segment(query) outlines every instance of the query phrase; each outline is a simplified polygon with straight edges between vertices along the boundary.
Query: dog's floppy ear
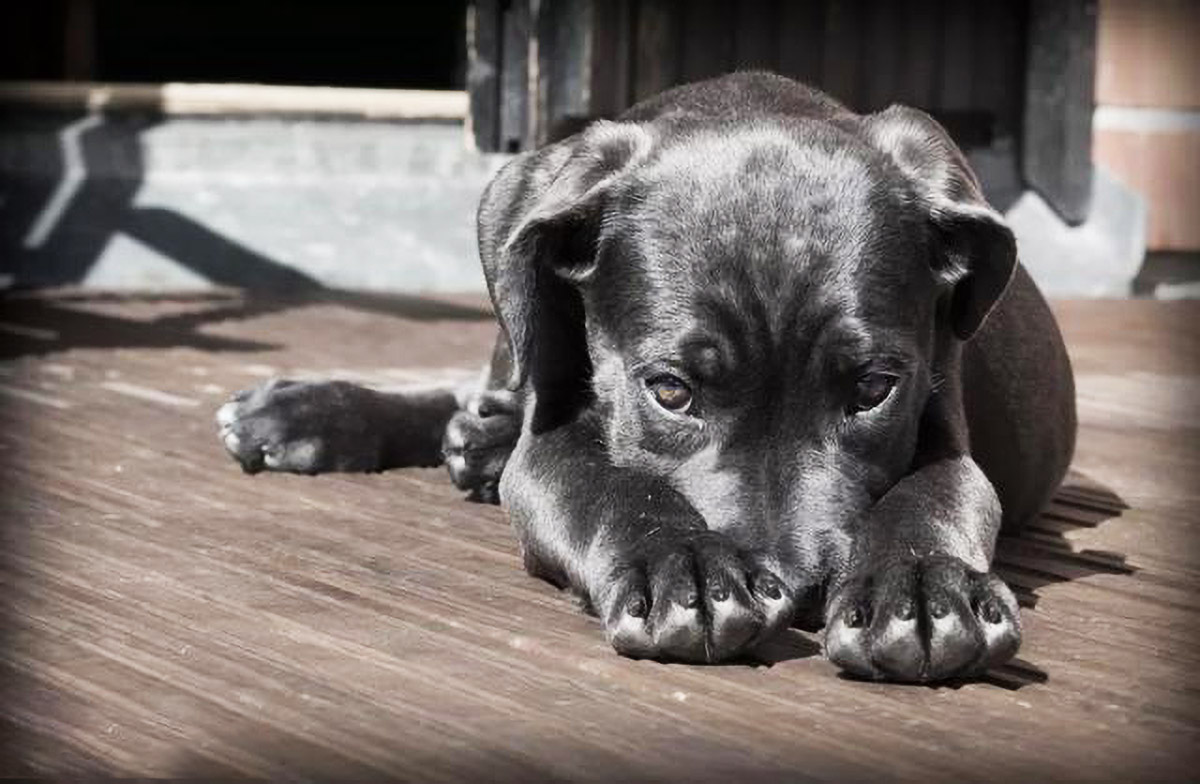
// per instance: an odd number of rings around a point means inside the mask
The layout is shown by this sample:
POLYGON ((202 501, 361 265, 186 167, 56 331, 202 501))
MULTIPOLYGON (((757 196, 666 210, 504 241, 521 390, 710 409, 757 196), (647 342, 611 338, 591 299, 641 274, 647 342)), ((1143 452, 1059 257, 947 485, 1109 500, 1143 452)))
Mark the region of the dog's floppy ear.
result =
POLYGON ((567 355, 583 353, 582 308, 573 284, 587 279, 596 264, 598 240, 606 205, 628 171, 645 158, 650 146, 650 133, 636 124, 601 121, 575 136, 517 160, 490 186, 480 213, 483 266, 495 308, 510 344, 513 365, 508 387, 516 390, 530 374, 535 362, 562 377, 573 374, 572 364, 586 361, 585 357, 567 355), (482 233, 489 202, 510 202, 496 208, 509 213, 497 216, 504 225, 490 246, 482 233), (504 184, 505 175, 520 180, 504 184))
POLYGON ((892 106, 886 110, 865 118, 867 133, 876 146, 889 155, 911 182, 929 215, 938 249, 933 262, 935 276, 953 291, 949 310, 953 328, 959 339, 966 340, 977 331, 1006 288, 1016 269, 1017 256, 1014 236, 1001 217, 983 198, 980 187, 963 154, 939 123, 923 112, 903 106, 892 106))

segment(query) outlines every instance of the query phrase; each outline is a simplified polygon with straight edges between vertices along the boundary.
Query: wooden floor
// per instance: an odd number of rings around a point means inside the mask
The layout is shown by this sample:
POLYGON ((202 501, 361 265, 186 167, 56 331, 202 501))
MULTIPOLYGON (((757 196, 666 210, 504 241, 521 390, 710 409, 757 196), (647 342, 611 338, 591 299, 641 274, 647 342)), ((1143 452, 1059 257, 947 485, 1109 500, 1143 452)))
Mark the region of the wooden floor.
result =
POLYGON ((696 667, 624 660, 609 651, 596 621, 578 612, 571 598, 525 576, 501 511, 461 501, 440 470, 407 470, 372 476, 244 476, 219 448, 212 413, 228 393, 272 376, 328 373, 393 385, 469 377, 486 358, 494 327, 478 303, 347 298, 325 303, 247 301, 230 292, 179 301, 58 295, 0 301, 0 443, 3 552, 3 772, 8 774, 407 778, 424 781, 656 780, 732 782, 766 780, 1194 780, 1200 759, 1200 591, 1200 309, 1189 303, 1095 302, 1057 305, 1076 365, 1082 426, 1074 474, 1050 512, 1020 541, 1003 543, 1003 571, 1027 604, 1021 659, 977 683, 948 687, 902 687, 844 680, 819 654, 819 639, 794 632, 773 646, 762 666, 696 667))

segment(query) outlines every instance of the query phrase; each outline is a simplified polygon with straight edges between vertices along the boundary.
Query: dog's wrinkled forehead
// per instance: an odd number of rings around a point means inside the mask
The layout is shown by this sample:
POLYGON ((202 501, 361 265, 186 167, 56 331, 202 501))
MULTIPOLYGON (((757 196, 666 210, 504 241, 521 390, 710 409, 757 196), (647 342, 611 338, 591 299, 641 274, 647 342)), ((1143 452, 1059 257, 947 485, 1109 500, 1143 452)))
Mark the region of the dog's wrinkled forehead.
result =
POLYGON ((815 129, 811 138, 798 138, 795 128, 765 128, 732 136, 702 135, 666 150, 638 173, 636 184, 618 206, 606 245, 615 275, 644 295, 620 298, 623 313, 615 314, 629 331, 678 332, 694 327, 698 309, 716 302, 774 338, 802 322, 841 314, 887 320, 903 315, 877 311, 876 303, 862 302, 863 293, 880 287, 862 285, 864 276, 887 278, 879 282, 889 295, 882 308, 895 301, 895 287, 927 283, 930 276, 921 258, 922 229, 916 209, 906 209, 907 185, 870 150, 827 129, 815 129))
POLYGON ((866 161, 852 147, 802 144, 784 130, 768 128, 730 138, 707 134, 668 149, 640 173, 643 206, 638 227, 657 248, 685 251, 710 261, 710 266, 724 266, 737 261, 763 272, 780 267, 779 261, 803 262, 813 255, 837 251, 846 256, 857 256, 863 235, 854 224, 869 213, 875 184, 866 161))

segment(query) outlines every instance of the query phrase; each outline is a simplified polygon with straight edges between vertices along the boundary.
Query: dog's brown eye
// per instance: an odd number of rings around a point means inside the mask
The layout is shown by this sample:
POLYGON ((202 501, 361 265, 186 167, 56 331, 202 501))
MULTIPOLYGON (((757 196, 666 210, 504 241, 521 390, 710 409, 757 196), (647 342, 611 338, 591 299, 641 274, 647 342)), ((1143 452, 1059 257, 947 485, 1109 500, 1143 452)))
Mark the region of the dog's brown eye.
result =
POLYGON ((893 375, 882 373, 867 373, 859 378, 856 385, 855 401, 851 408, 853 412, 864 412, 875 408, 881 404, 888 398, 898 379, 893 375))
POLYGON ((665 409, 676 412, 686 411, 692 402, 692 393, 689 387, 681 380, 673 376, 660 376, 648 382, 650 390, 656 402, 665 409))

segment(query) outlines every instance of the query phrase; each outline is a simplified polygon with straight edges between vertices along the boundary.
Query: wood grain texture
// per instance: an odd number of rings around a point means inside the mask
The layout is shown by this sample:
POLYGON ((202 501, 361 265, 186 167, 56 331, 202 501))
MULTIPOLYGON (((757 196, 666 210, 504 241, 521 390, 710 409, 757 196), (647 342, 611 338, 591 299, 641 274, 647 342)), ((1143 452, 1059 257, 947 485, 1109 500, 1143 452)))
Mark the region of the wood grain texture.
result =
POLYGON ((637 11, 633 77, 634 81, 633 102, 646 99, 678 83, 680 71, 680 31, 683 17, 680 0, 641 0, 636 5, 637 11))
POLYGON ((504 34, 502 17, 497 0, 473 0, 467 7, 467 90, 469 97, 469 129, 476 148, 482 151, 496 151, 499 146, 501 119, 500 71, 503 65, 502 51, 504 34))
MULTIPOLYGON (((1062 219, 1072 226, 1082 223, 1090 210, 1093 168, 1091 153, 1095 60, 1096 20, 1095 0, 1030 0, 1025 71, 1021 169, 1025 182, 1042 196, 1062 219)), ((987 26, 977 31, 992 36, 1004 17, 997 9, 985 16, 987 26)), ((983 76, 989 73, 991 61, 986 61, 976 73, 983 76)), ((995 74, 986 83, 999 84, 995 74)), ((982 89, 982 83, 977 82, 976 89, 982 89)))
POLYGON ((4 300, 0 323, 0 435, 2 567, 3 772, 13 774, 225 777, 394 778, 425 781, 796 780, 1184 780, 1195 771, 1200 724, 1196 679, 1200 571, 1196 562, 1200 413, 1200 311, 1191 303, 1075 302, 1057 305, 1078 375, 1081 433, 1074 474, 1053 505, 1029 533, 1001 545, 1001 569, 1022 596, 1027 639, 1020 660, 966 686, 911 688, 847 681, 818 655, 818 638, 792 631, 756 666, 694 667, 622 660, 570 597, 524 575, 512 536, 499 509, 463 502, 440 470, 405 470, 370 476, 243 476, 217 446, 212 413, 226 394, 272 375, 335 374, 385 385, 467 377, 486 359, 494 327, 478 302, 414 300, 266 301, 222 293, 187 300, 101 298, 68 294, 4 300))

